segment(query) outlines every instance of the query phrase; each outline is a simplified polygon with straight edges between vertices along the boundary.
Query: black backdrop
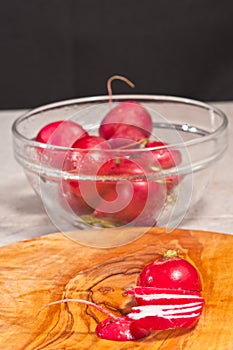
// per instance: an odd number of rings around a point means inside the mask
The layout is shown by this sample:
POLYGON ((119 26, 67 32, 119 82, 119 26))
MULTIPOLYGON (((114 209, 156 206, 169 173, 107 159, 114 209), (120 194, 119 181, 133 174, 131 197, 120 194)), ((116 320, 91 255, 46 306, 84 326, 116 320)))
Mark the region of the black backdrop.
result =
POLYGON ((123 74, 136 83, 136 87, 133 91, 122 82, 115 82, 113 86, 114 93, 133 93, 166 94, 189 97, 204 100, 233 100, 233 2, 229 0, 143 0, 91 0, 20 0, 8 0, 7 2, 1 1, 0 22, 0 108, 28 108, 63 99, 85 96, 106 94, 106 81, 113 74, 123 74))

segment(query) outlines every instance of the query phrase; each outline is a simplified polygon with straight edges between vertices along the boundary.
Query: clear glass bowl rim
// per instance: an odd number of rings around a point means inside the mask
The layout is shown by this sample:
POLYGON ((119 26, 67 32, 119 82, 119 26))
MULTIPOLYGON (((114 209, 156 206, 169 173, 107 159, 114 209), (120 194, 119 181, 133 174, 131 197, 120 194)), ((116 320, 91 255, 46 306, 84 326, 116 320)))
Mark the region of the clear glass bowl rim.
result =
MULTIPOLYGON (((209 133, 204 136, 203 135, 190 140, 184 141, 180 144, 171 144, 163 146, 149 148, 146 150, 150 151, 154 149, 172 148, 175 146, 186 147, 201 143, 206 141, 221 134, 228 127, 228 119, 224 112, 216 107, 204 102, 189 98, 172 96, 162 95, 140 95, 131 94, 125 95, 113 95, 111 100, 119 102, 127 100, 133 100, 147 102, 152 102, 151 101, 186 104, 190 106, 199 107, 213 112, 217 114, 221 117, 222 121, 218 128, 214 131, 209 133)), ((75 149, 70 147, 57 146, 49 144, 44 144, 28 138, 18 131, 18 127, 20 123, 34 115, 47 110, 57 108, 64 107, 75 104, 96 103, 100 103, 109 101, 109 95, 105 95, 101 96, 84 97, 65 100, 47 104, 40 107, 34 108, 26 112, 15 120, 12 126, 12 132, 15 137, 23 142, 26 142, 28 146, 60 151, 67 151, 75 149)), ((145 152, 145 148, 133 149, 131 151, 145 152)), ((112 152, 112 150, 105 150, 102 152, 112 152)), ((124 149, 120 150, 120 152, 125 153, 124 149)))

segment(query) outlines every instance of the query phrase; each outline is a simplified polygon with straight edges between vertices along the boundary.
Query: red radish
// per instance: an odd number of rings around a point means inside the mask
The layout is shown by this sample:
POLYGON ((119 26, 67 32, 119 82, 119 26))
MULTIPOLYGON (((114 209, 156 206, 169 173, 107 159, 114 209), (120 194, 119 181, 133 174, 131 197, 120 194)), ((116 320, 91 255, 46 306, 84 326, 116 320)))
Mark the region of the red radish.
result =
POLYGON ((166 177, 164 181, 165 181, 167 188, 168 192, 170 192, 174 187, 178 185, 183 177, 184 176, 176 175, 171 175, 173 176, 166 177))
POLYGON ((105 139, 98 136, 92 135, 86 135, 86 136, 81 138, 77 140, 73 143, 72 148, 79 149, 89 150, 94 148, 103 149, 110 149, 110 147, 108 143, 105 139))
POLYGON ((178 290, 166 288, 142 287, 136 287, 135 289, 126 293, 134 295, 137 306, 132 308, 130 313, 126 317, 132 321, 134 320, 139 326, 143 326, 147 329, 152 329, 156 330, 161 329, 176 328, 180 327, 187 328, 193 327, 199 318, 202 312, 204 303, 204 299, 200 296, 200 292, 195 292, 184 290, 178 290))
MULTIPOLYGON (((78 124, 72 121, 61 120, 48 124, 42 128, 36 136, 35 141, 45 144, 53 145, 54 146, 71 147, 74 141, 89 134, 78 124)), ((63 150, 56 150, 49 148, 38 148, 38 152, 40 157, 41 162, 49 166, 56 168, 61 169, 64 161, 66 157, 66 152, 63 150)))
POLYGON ((144 163, 144 159, 140 157, 132 159, 121 156, 110 159, 106 162, 99 168, 98 175, 113 175, 120 176, 125 175, 125 179, 126 178, 130 176, 137 176, 138 179, 143 178, 146 180, 145 177, 149 170, 146 166, 147 164, 144 163))
POLYGON ((164 142, 158 141, 147 142, 146 148, 152 148, 157 147, 158 149, 153 150, 151 151, 154 157, 156 162, 156 167, 158 163, 162 169, 166 169, 174 167, 180 164, 182 159, 180 151, 175 149, 170 149, 168 144, 164 142), (160 147, 162 147, 162 148, 158 148, 160 147))
POLYGON ((136 302, 138 306, 133 307, 127 317, 130 321, 135 321, 139 327, 144 327, 145 329, 156 330, 175 328, 190 328, 194 326, 198 320, 202 312, 204 304, 204 299, 200 296, 200 292, 195 292, 184 290, 178 290, 166 288, 142 287, 136 287, 134 291, 130 291, 126 294, 130 294, 134 295, 136 302))
MULTIPOLYGON (((158 149, 153 150, 152 148, 151 153, 153 154, 154 158, 151 168, 155 170, 156 172, 161 170, 162 169, 169 169, 177 166, 181 163, 182 159, 181 152, 178 150, 174 149, 170 149, 168 144, 164 142, 158 141, 147 142, 146 148, 151 148, 158 147, 158 149)), ((174 187, 178 185, 182 177, 179 175, 174 175, 164 178, 168 191, 171 191, 174 187)))
POLYGON ((126 294, 133 294, 138 306, 133 307, 127 317, 130 321, 135 321, 139 327, 145 327, 146 329, 155 330, 175 328, 181 327, 184 328, 191 328, 196 324, 202 312, 204 304, 204 299, 200 296, 201 288, 201 283, 199 274, 195 267, 186 260, 179 257, 176 251, 168 250, 164 257, 158 259, 153 263, 146 266, 141 272, 138 278, 137 283, 138 287, 126 294))
POLYGON ((125 317, 120 317, 116 320, 111 319, 113 318, 108 318, 98 324, 96 328, 96 333, 100 338, 108 340, 123 341, 136 340, 140 339, 149 335, 150 331, 145 329, 141 327, 140 327, 134 322, 130 320, 125 317))
MULTIPOLYGON (((111 149, 110 143, 101 137, 89 135, 75 141, 72 145, 72 150, 69 151, 64 160, 63 170, 78 174, 95 175, 96 171, 101 165, 101 164, 107 160, 109 156, 100 150, 107 150, 111 149)), ((73 187, 76 187, 75 183, 73 187)))
POLYGON ((154 305, 146 305, 133 307, 131 311, 126 318, 130 320, 135 322, 138 327, 143 327, 149 330, 163 330, 175 328, 192 328, 197 322, 202 312, 204 303, 204 299, 200 298, 194 302, 189 302, 182 304, 177 304, 175 303, 167 305, 162 305, 158 304, 154 305))
POLYGON ((136 340, 148 336, 151 330, 162 330, 178 328, 191 328, 195 326, 202 313, 204 304, 204 299, 200 296, 201 286, 198 271, 186 260, 178 257, 176 251, 168 250, 165 257, 157 260, 154 264, 158 268, 151 268, 151 264, 147 265, 142 271, 139 276, 138 282, 144 285, 128 291, 126 293, 134 296, 136 304, 126 316, 116 316, 101 306, 86 300, 78 299, 65 299, 52 302, 44 306, 39 312, 40 312, 46 307, 57 304, 69 302, 73 302, 82 303, 88 306, 94 307, 105 314, 109 317, 97 324, 96 333, 98 337, 108 340, 123 341, 136 340), (192 274, 194 281, 192 286, 189 278, 184 274, 184 266, 188 270, 187 275, 192 274), (178 288, 174 284, 174 280, 182 280, 178 288), (174 263, 174 268, 171 269, 170 262, 174 263), (159 278, 161 273, 161 283, 159 283, 159 278), (163 278, 167 272, 168 278, 163 278), (163 287, 166 280, 167 287, 163 287), (161 284, 162 287, 156 287, 161 284), (176 272, 174 277, 174 270, 176 272))
POLYGON ((127 101, 118 104, 118 105, 109 111, 102 121, 99 128, 99 132, 100 136, 106 139, 110 139, 117 132, 119 127, 125 126, 125 128, 133 126, 139 129, 138 132, 140 131, 144 137, 144 138, 148 138, 150 136, 152 129, 152 120, 150 115, 146 109, 139 103, 134 101, 127 101))
MULTIPOLYGON (((111 203, 105 203, 105 201, 111 202, 115 200, 122 191, 119 191, 118 187, 120 183, 120 177, 124 176, 125 180, 130 176, 136 176, 140 177, 144 175, 144 171, 141 165, 137 163, 123 157, 115 157, 117 158, 112 158, 103 163, 98 170, 97 175, 102 177, 106 176, 107 179, 104 181, 100 181, 96 182, 97 189, 99 194, 103 197, 103 203, 101 203, 101 208, 96 207, 96 216, 98 216, 98 209, 101 209, 101 211, 105 211, 105 205, 107 205, 107 210, 110 209, 111 203), (114 180, 109 180, 109 177, 114 177, 114 180)), ((115 205, 119 204, 121 208, 126 205, 124 204, 129 201, 129 198, 122 198, 122 200, 119 198, 117 203, 113 203, 114 206, 113 211, 116 211, 117 209, 115 205)), ((132 186, 131 189, 129 183, 128 191, 132 190, 132 186)), ((127 186, 127 182, 124 181, 125 186, 127 186)), ((132 197, 132 192, 130 192, 130 193, 132 197)))
POLYGON ((40 130, 35 139, 35 141, 39 142, 58 146, 71 147, 71 146, 74 142, 75 141, 80 138, 88 135, 88 133, 78 124, 72 121, 68 120, 61 120, 59 121, 53 122, 45 126, 40 130))
POLYGON ((97 187, 101 186, 100 192, 101 192, 103 200, 99 205, 94 212, 94 216, 100 218, 110 217, 110 218, 119 220, 123 223, 128 223, 134 220, 134 224, 154 225, 158 216, 163 208, 166 198, 166 192, 163 185, 155 181, 148 181, 145 176, 146 169, 145 171, 141 165, 138 158, 137 162, 126 158, 120 157, 108 161, 98 170, 98 175, 107 175, 114 176, 117 180, 102 182, 104 183, 97 184, 97 187), (117 181, 118 175, 119 177, 119 181, 117 181))
POLYGON ((123 124, 118 127, 116 132, 114 133, 110 139, 108 139, 109 143, 111 144, 112 148, 139 148, 146 140, 144 133, 138 128, 134 126, 130 125, 125 125, 123 124))
MULTIPOLYGON (((102 121, 99 128, 99 132, 100 136, 106 139, 115 138, 128 138, 135 140, 141 140, 150 136, 152 129, 152 121, 151 117, 149 113, 140 103, 133 101, 127 101, 120 103, 109 111, 102 121), (114 134, 118 131, 118 135, 115 137, 114 134), (137 134, 138 135, 133 137, 133 134, 137 134)), ((126 78, 122 76, 117 75, 112 77, 108 80, 107 84, 110 106, 112 102, 112 93, 111 84, 114 79, 119 79, 125 82, 132 87, 134 87, 134 85, 131 81, 126 78)))
POLYGON ((119 221, 123 224, 127 224, 133 222, 134 225, 154 226, 165 202, 165 196, 161 184, 155 182, 137 181, 126 182, 122 181, 123 182, 117 182, 114 189, 102 194, 103 199, 96 208, 94 212, 94 216, 101 219, 110 218, 119 221))
POLYGON ((103 152, 98 152, 98 150, 107 150, 111 149, 110 144, 104 139, 100 137, 92 135, 88 135, 84 137, 75 141, 71 146, 73 149, 68 153, 63 166, 63 170, 69 171, 72 170, 80 171, 80 166, 81 168, 83 161, 87 162, 87 159, 92 162, 95 162, 100 159, 102 163, 105 158, 103 158, 103 152), (97 150, 97 153, 92 151, 97 150))
POLYGON ((36 316, 46 308, 53 305, 64 303, 72 302, 84 304, 93 307, 103 313, 109 316, 108 318, 101 322, 99 322, 96 328, 96 332, 97 336, 103 339, 117 341, 127 341, 140 339, 149 335, 150 331, 138 326, 134 321, 128 320, 123 316, 117 316, 113 314, 108 310, 105 309, 101 306, 89 301, 81 299, 62 299, 64 300, 59 300, 47 304, 40 310, 36 316))
MULTIPOLYGON (((105 160, 105 156, 104 152, 99 152, 99 150, 107 150, 111 149, 107 141, 101 137, 88 135, 88 136, 82 138, 77 140, 72 146, 73 149, 68 153, 64 161, 63 169, 73 175, 91 175, 93 176, 97 173, 98 169, 105 160)), ((78 203, 76 204, 80 204, 80 209, 84 209, 88 212, 85 213, 92 212, 91 207, 95 208, 95 207, 99 201, 99 197, 98 193, 95 189, 95 180, 78 180, 62 179, 64 195, 69 197, 69 192, 75 195, 78 203)))
POLYGON ((190 263, 186 260, 178 256, 177 252, 172 250, 168 250, 166 254, 161 258, 158 259, 154 262, 146 266, 141 272, 138 278, 137 285, 141 287, 151 287, 191 291, 201 291, 201 282, 199 274, 195 267, 190 263))

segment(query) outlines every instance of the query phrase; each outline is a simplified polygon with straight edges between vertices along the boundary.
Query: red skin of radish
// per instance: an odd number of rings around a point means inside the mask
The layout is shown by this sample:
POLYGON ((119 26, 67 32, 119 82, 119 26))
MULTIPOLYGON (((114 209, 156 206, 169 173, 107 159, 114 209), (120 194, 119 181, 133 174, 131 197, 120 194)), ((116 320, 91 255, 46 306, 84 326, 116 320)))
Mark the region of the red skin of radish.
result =
POLYGON ((178 185, 183 177, 182 176, 174 175, 172 176, 166 177, 166 179, 165 180, 168 192, 170 192, 174 187, 178 185))
POLYGON ((146 330, 140 327, 134 322, 130 320, 129 320, 125 317, 119 317, 117 320, 115 319, 108 318, 98 324, 96 328, 96 333, 100 338, 108 340, 119 341, 123 341, 136 340, 140 339, 149 335, 149 330, 146 330))
POLYGON ((154 263, 148 265, 140 272, 137 282, 137 287, 133 290, 126 293, 134 295, 137 306, 132 308, 131 313, 127 315, 128 319, 136 322, 139 327, 152 330, 162 330, 174 328, 191 328, 195 326, 202 312, 204 300, 200 295, 201 291, 201 282, 199 274, 195 267, 186 260, 177 256, 165 257, 157 259, 154 263), (148 310, 150 310, 151 315, 148 314, 148 310), (155 309, 152 308, 154 304, 155 309), (197 309, 192 310, 193 307, 197 309))
POLYGON ((177 257, 165 257, 157 259, 156 261, 148 265, 143 269, 139 275, 137 282, 137 286, 144 287, 162 288, 179 290, 194 291, 201 292, 201 282, 199 274, 195 267, 186 260, 180 257, 176 256, 177 257))
MULTIPOLYGON (((180 151, 178 150, 166 148, 161 148, 163 149, 153 150, 150 152, 153 154, 155 163, 154 164, 156 168, 159 167, 162 169, 168 169, 177 166, 181 163, 182 159, 180 151)), ((168 191, 170 191, 177 185, 178 185, 182 177, 178 175, 174 175, 167 177, 165 180, 167 187, 168 191)), ((147 142, 146 148, 150 148, 157 147, 166 146, 167 144, 163 142, 159 141, 153 141, 148 143, 147 142)))
POLYGON ((104 139, 100 137, 88 135, 84 137, 75 141, 72 145, 73 150, 68 153, 64 161, 63 170, 68 171, 76 172, 77 173, 81 173, 81 169, 82 169, 85 163, 89 163, 85 167, 85 172, 90 175, 93 175, 95 170, 105 161, 105 159, 102 152, 97 151, 100 150, 107 150, 111 149, 109 143, 104 139), (95 154, 94 158, 93 158, 92 154, 95 154), (95 149, 97 152, 93 152, 95 149))
MULTIPOLYGON (((93 154, 93 150, 106 150, 110 149, 110 146, 106 140, 100 137, 96 136, 91 136, 89 135, 76 141, 72 146, 75 150, 70 151, 65 160, 63 166, 63 170, 70 172, 77 175, 81 173, 92 175, 94 175, 98 168, 104 161, 104 157, 103 152, 95 152, 95 156, 98 156, 98 159, 94 158, 93 154)), ((94 186, 93 181, 89 180, 78 180, 66 180, 62 179, 64 195, 70 197, 69 192, 75 195, 77 202, 77 207, 80 206, 78 212, 86 214, 93 212, 92 205, 94 209, 99 201, 99 197, 95 194, 99 194, 92 190, 92 186, 94 186), (92 207, 88 204, 91 203, 92 207)))
POLYGON ((72 146, 73 148, 89 150, 94 148, 101 149, 110 149, 109 145, 108 144, 104 138, 98 136, 92 135, 86 135, 86 136, 82 138, 77 140, 72 146))
POLYGON ((108 218, 119 221, 123 224, 127 224, 134 220, 134 225, 139 225, 152 226, 156 224, 157 218, 165 202, 163 192, 160 188, 161 185, 155 182, 149 184, 145 181, 140 181, 136 182, 131 182, 132 186, 133 196, 129 186, 123 182, 118 185, 117 190, 121 193, 120 197, 117 201, 118 195, 115 187, 112 191, 102 193, 102 198, 107 201, 110 203, 100 202, 94 212, 94 216, 101 219, 108 218), (109 212, 109 207, 111 202, 117 200, 115 207, 111 207, 111 212, 109 212), (153 196, 154 200, 152 203, 148 198, 150 192, 151 197, 153 196), (141 217, 140 215, 144 209, 146 204, 147 206, 141 217), (130 203, 126 205, 123 203, 130 203), (122 206, 119 206, 121 202, 122 206), (119 207, 122 208, 119 211, 119 207))
POLYGON ((60 121, 53 122, 49 124, 48 124, 41 129, 37 135, 35 139, 35 141, 43 143, 50 144, 58 146, 71 147, 71 146, 75 141, 76 140, 80 138, 88 135, 88 133, 78 124, 72 121, 66 120, 62 120, 60 121))
MULTIPOLYGON (((42 128, 36 136, 35 141, 46 144, 57 146, 67 147, 71 147, 75 140, 83 137, 89 134, 78 124, 72 121, 61 120, 48 124, 42 128)), ((64 161, 66 157, 66 152, 62 150, 53 150, 48 148, 46 149, 42 148, 38 148, 38 154, 39 152, 41 162, 55 168, 61 169, 63 165, 64 161)))
MULTIPOLYGON (((168 169, 176 166, 180 164, 182 159, 180 151, 174 149, 164 148, 160 148, 162 149, 153 150, 151 151, 156 161, 156 167, 158 163, 162 169, 168 169)), ((159 147, 169 146, 168 144, 160 141, 153 141, 147 143, 146 148, 150 148, 159 147)))
MULTIPOLYGON (((94 216, 100 218, 106 217, 119 220, 123 223, 128 223, 135 219, 138 224, 145 224, 152 225, 156 223, 156 219, 165 204, 166 192, 163 185, 154 181, 148 181, 142 178, 142 179, 126 181, 122 180, 116 181, 110 181, 98 184, 97 187, 101 186, 100 191, 104 200, 108 202, 101 202, 94 212, 94 216), (146 207, 141 217, 140 215, 144 209, 145 205, 146 207), (109 208, 110 204, 112 205, 110 211, 109 208), (110 202, 116 201, 115 204, 110 202)), ((100 169, 98 173, 100 175, 111 175, 124 177, 135 176, 144 176, 146 171, 140 165, 139 158, 137 162, 126 158, 121 157, 109 160, 100 169)))
POLYGON ((119 148, 125 146, 125 148, 139 148, 141 144, 139 143, 142 141, 146 139, 144 134, 142 130, 137 127, 130 125, 125 125, 123 124, 118 127, 116 131, 111 137, 109 140, 110 143, 112 148, 119 148))
POLYGON ((98 175, 107 175, 126 176, 124 177, 131 176, 142 176, 148 173, 149 169, 146 168, 146 164, 144 164, 144 159, 139 157, 131 160, 122 156, 110 159, 106 162, 99 168, 98 175))
POLYGON ((150 115, 146 109, 139 103, 134 101, 126 101, 120 103, 112 109, 107 114, 102 121, 99 128, 99 132, 100 136, 106 139, 110 139, 122 125, 126 125, 133 126, 139 128, 144 136, 144 138, 148 138, 150 136, 152 129, 152 120, 150 115))

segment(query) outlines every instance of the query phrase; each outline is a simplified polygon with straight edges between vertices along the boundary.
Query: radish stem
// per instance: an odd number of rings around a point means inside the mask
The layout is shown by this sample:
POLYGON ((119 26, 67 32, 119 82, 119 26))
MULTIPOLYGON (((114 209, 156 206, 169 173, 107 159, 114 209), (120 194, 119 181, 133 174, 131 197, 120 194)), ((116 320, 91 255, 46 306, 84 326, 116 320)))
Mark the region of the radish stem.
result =
POLYGON ((167 258, 172 258, 177 257, 179 256, 178 251, 171 249, 167 250, 167 251, 164 255, 163 257, 166 259, 167 258))

